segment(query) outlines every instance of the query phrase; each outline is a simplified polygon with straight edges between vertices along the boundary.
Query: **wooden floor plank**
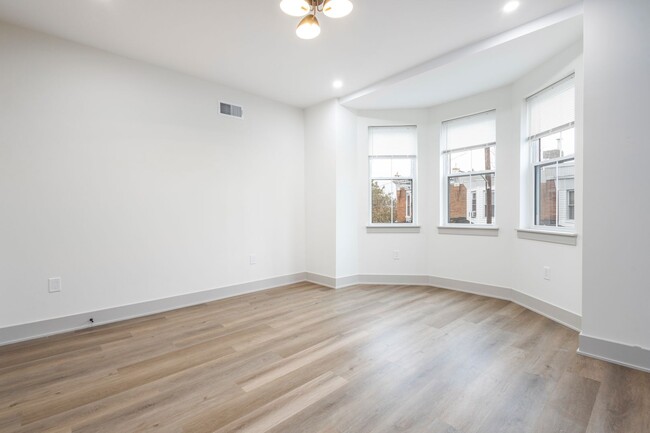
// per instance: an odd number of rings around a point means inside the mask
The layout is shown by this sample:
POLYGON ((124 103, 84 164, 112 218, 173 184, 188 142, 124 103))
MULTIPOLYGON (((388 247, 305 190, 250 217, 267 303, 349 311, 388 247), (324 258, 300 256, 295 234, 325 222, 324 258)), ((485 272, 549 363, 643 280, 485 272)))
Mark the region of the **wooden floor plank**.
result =
POLYGON ((299 283, 135 319, 0 347, 0 433, 129 433, 133 432, 206 433, 237 431, 263 433, 389 433, 393 432, 454 433, 650 433, 650 375, 576 354, 578 333, 511 302, 426 286, 360 285, 334 291, 312 283, 299 283))

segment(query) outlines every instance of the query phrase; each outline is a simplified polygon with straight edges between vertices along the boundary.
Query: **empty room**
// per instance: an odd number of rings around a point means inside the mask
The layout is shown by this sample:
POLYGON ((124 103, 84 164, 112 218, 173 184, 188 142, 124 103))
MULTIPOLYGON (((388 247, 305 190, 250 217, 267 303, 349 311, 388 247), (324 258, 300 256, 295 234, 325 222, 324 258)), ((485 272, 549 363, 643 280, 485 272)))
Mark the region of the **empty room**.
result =
POLYGON ((642 221, 650 213, 648 120, 650 109, 650 0, 0 0, 0 433, 390 433, 650 433, 650 230, 642 221))

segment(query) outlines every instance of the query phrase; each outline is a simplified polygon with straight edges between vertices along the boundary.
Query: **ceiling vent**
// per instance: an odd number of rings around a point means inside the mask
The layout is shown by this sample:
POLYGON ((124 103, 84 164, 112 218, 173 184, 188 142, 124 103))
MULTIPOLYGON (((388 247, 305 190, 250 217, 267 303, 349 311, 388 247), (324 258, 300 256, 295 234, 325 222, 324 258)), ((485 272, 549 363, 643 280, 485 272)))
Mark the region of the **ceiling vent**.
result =
POLYGON ((231 116, 239 118, 243 118, 243 112, 242 107, 225 103, 221 102, 220 105, 220 113, 224 115, 231 116))

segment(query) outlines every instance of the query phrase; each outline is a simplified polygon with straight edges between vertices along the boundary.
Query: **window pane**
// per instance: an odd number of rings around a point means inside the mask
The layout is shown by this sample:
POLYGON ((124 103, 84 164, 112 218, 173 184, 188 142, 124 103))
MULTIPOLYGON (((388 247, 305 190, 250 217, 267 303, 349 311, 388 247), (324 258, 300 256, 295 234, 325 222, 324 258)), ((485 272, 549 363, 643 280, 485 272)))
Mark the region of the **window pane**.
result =
POLYGON ((573 160, 565 162, 536 167, 536 189, 537 193, 536 208, 536 219, 538 225, 560 227, 574 227, 573 214, 573 204, 570 204, 570 191, 575 190, 575 165, 573 160))
POLYGON ((394 183, 390 181, 373 180, 371 184, 371 202, 372 200, 371 219, 372 223, 392 223, 392 209, 394 197, 394 183))
POLYGON ((370 162, 370 177, 374 178, 381 177, 392 177, 392 162, 390 158, 373 158, 370 162))
POLYGON ((394 223, 412 223, 412 208, 413 204, 412 187, 412 180, 408 179, 403 180, 398 180, 394 181, 395 185, 396 194, 394 216, 394 223))
POLYGON ((471 183, 471 188, 472 194, 475 194, 477 202, 476 210, 471 216, 470 223, 475 224, 493 224, 495 219, 494 216, 495 206, 493 200, 495 197, 494 192, 496 188, 494 174, 484 175, 472 176, 471 183))
POLYGON ((572 128, 561 132, 544 137, 538 140, 537 147, 537 153, 536 157, 538 162, 569 156, 572 156, 575 152, 575 129, 572 128))
POLYGON ((472 171, 472 151, 455 151, 449 153, 447 157, 449 158, 448 171, 449 174, 460 173, 466 173, 472 171))
POLYGON ((412 191, 413 183, 412 179, 401 179, 399 180, 373 180, 371 183, 371 202, 372 200, 371 219, 372 223, 411 223, 413 212, 413 198, 412 191))
POLYGON ((495 179, 495 174, 457 176, 449 177, 448 182, 448 223, 459 224, 495 224, 495 192, 496 188, 495 179))
POLYGON ((472 165, 473 171, 487 171, 496 169, 495 162, 495 154, 496 150, 494 146, 484 148, 472 150, 472 165))
POLYGON ((448 217, 447 222, 454 224, 468 224, 471 216, 472 202, 472 198, 469 192, 471 189, 471 183, 470 176, 456 176, 448 178, 448 217))
POLYGON ((496 146, 490 146, 490 147, 461 151, 453 151, 448 154, 449 162, 448 166, 449 174, 460 173, 466 173, 474 171, 488 171, 496 169, 496 146))
POLYGON ((413 177, 413 172, 412 168, 413 164, 413 159, 409 158, 392 158, 392 176, 397 177, 413 177))
POLYGON ((372 178, 401 177, 413 177, 413 168, 414 158, 370 158, 370 175, 372 178))
POLYGON ((415 126, 401 126, 397 127, 369 127, 370 149, 370 155, 416 155, 417 143, 417 130, 415 126))

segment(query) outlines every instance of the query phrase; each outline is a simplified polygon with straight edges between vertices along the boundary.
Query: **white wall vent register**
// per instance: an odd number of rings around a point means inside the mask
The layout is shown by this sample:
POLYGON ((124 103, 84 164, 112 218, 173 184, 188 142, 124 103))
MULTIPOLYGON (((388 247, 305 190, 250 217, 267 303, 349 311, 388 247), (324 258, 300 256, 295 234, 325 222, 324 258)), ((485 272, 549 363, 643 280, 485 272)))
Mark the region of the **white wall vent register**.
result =
POLYGON ((226 115, 241 118, 243 117, 243 111, 242 107, 225 103, 221 102, 220 105, 220 113, 226 115))

